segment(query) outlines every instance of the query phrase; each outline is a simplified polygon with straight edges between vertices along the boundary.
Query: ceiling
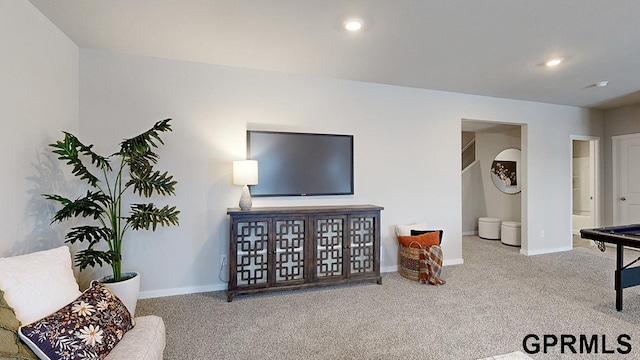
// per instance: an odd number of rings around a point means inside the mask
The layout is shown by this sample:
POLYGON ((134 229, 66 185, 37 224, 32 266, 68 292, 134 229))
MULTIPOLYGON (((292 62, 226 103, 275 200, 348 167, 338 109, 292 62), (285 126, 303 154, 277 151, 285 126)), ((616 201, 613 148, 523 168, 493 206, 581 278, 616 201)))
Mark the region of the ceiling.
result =
POLYGON ((81 48, 103 49, 142 55, 264 70, 325 77, 566 105, 604 109, 640 102, 640 0, 540 0, 530 1, 496 0, 393 0, 102 0, 29 0, 81 48), (364 27, 358 33, 349 33, 341 27, 349 16, 364 19, 364 27), (562 57, 566 61, 553 69, 545 67, 543 62, 552 57, 562 57), (592 84, 605 80, 610 81, 607 87, 597 87, 592 84))

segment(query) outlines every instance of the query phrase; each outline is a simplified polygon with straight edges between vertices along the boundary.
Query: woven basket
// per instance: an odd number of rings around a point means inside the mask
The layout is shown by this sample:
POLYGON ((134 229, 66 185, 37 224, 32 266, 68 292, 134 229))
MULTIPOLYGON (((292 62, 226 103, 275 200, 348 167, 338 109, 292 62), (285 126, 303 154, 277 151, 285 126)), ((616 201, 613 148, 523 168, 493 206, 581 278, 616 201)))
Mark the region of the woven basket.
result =
POLYGON ((406 247, 399 243, 400 263, 400 272, 401 276, 414 281, 419 281, 419 274, 420 276, 419 266, 420 248, 406 247))

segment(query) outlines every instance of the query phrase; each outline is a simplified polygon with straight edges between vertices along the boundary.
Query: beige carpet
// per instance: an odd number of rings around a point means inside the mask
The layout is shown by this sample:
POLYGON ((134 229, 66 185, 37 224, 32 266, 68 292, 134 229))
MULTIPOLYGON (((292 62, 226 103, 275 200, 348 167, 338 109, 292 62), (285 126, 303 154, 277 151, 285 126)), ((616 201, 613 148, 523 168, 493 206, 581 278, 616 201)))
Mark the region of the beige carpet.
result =
POLYGON ((522 360, 533 359, 520 351, 516 351, 511 353, 500 355, 490 357, 482 359, 477 359, 480 360, 522 360))
MULTIPOLYGON (((162 316, 167 326, 166 359, 407 359, 470 360, 524 351, 522 343, 527 334, 605 335, 611 348, 619 334, 630 334, 633 350, 624 359, 640 358, 640 287, 625 290, 624 311, 616 312, 613 285, 615 254, 612 248, 602 253, 592 246, 586 246, 567 252, 529 257, 519 254, 519 249, 503 245, 498 241, 482 240, 476 237, 464 237, 463 242, 464 265, 445 266, 442 276, 448 283, 439 287, 424 285, 404 279, 397 273, 383 274, 382 286, 371 283, 236 297, 232 303, 227 303, 225 291, 140 300, 137 315, 154 314, 162 316)), ((595 359, 598 355, 562 354, 557 346, 545 353, 525 354, 534 359, 595 359)), ((613 360, 622 356, 614 354, 606 357, 613 360)), ((627 257, 631 259, 635 252, 627 251, 627 257)))

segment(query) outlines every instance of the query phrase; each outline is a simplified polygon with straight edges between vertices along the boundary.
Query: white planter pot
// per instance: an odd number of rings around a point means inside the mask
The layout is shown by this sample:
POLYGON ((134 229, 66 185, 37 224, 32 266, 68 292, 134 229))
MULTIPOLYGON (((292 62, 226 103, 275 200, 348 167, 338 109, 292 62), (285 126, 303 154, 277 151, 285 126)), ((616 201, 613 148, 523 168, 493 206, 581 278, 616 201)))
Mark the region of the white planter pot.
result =
POLYGON ((113 275, 105 276, 99 279, 98 280, 113 292, 125 305, 133 318, 135 314, 140 288, 140 279, 141 275, 137 272, 123 272, 122 275, 125 278, 133 274, 133 277, 123 281, 117 282, 107 282, 113 279, 113 275))

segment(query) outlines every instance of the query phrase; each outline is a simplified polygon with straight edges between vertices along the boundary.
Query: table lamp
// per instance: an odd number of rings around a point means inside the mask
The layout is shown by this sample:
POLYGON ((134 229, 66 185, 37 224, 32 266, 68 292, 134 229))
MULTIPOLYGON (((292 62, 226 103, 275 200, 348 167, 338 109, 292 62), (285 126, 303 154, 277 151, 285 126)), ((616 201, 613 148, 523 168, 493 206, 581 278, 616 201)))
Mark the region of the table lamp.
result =
POLYGON ((233 181, 235 185, 243 185, 242 194, 239 203, 240 210, 247 210, 251 209, 252 203, 251 197, 248 185, 258 185, 258 162, 255 160, 240 160, 233 162, 233 181))

